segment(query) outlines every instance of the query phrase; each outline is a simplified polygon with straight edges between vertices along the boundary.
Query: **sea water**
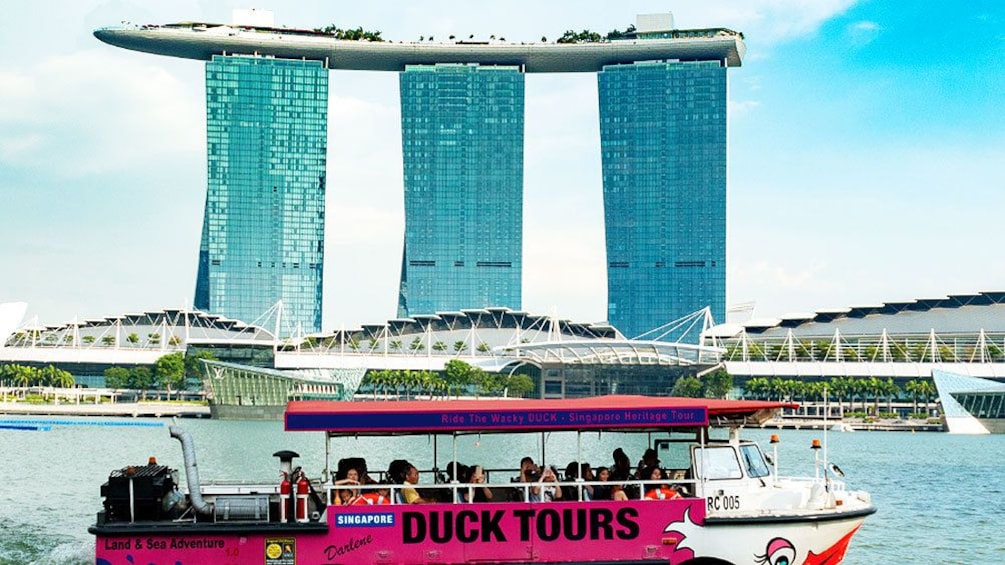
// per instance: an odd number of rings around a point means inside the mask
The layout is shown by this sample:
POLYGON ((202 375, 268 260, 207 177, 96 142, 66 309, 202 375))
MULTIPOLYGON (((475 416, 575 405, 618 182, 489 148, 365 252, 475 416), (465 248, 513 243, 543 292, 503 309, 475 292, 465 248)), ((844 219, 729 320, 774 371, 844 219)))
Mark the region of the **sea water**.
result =
MULTIPOLYGON (((824 455, 809 448, 814 437, 825 442, 828 458, 842 468, 849 489, 869 491, 879 512, 868 518, 852 542, 844 564, 871 565, 878 563, 1005 564, 1005 436, 959 436, 937 433, 870 432, 830 433, 825 439, 821 431, 746 430, 743 436, 760 441, 764 450, 771 454, 770 433, 780 434, 777 455, 781 475, 814 474, 814 455, 824 455)), ((167 466, 183 469, 180 445, 168 435, 167 421, 139 419, 154 426, 60 425, 59 421, 46 423, 47 431, 0 430, 0 564, 93 564, 94 539, 87 531, 101 507, 99 488, 113 469, 146 464, 151 455, 167 466)), ((456 451, 459 462, 494 468, 515 468, 525 454, 541 462, 541 443, 545 442, 550 463, 562 468, 582 450, 584 460, 595 466, 610 465, 614 448, 622 446, 634 462, 642 455, 647 438, 595 433, 583 434, 578 443, 574 433, 514 436, 462 436, 454 443, 448 438, 347 439, 333 442, 332 464, 342 457, 365 456, 371 470, 385 469, 390 460, 405 457, 421 468, 432 467, 434 450, 441 469, 456 451)), ((278 462, 271 454, 287 448, 302 454, 296 462, 316 478, 324 466, 325 441, 321 433, 286 433, 279 422, 237 422, 185 419, 179 423, 193 435, 202 480, 242 479, 278 482, 278 462)), ((508 476, 492 475, 492 482, 508 482, 508 476)))

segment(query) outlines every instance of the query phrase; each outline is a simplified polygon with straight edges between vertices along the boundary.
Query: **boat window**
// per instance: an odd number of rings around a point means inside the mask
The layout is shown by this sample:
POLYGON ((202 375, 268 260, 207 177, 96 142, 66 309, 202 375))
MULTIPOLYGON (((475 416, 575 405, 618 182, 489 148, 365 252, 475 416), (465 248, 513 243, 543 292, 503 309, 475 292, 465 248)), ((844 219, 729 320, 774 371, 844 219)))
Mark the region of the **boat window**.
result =
POLYGON ((741 445, 741 452, 747 475, 752 478, 757 478, 770 475, 770 471, 764 459, 762 454, 757 446, 752 444, 741 445))
POLYGON ((740 466, 733 448, 728 446, 708 447, 696 449, 700 453, 700 457, 696 459, 698 475, 704 478, 712 480, 723 479, 738 479, 743 477, 740 466))

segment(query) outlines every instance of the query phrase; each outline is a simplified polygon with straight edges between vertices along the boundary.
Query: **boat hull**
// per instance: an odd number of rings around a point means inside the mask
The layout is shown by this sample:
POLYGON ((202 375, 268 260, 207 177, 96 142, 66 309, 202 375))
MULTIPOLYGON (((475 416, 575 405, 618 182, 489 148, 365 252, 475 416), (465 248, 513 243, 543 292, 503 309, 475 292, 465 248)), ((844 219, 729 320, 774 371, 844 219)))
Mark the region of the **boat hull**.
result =
POLYGON ((447 504, 329 507, 324 523, 291 524, 175 523, 98 524, 90 529, 96 536, 96 564, 101 565, 150 564, 183 565, 199 563, 274 565, 354 563, 471 563, 475 562, 552 563, 628 563, 654 561, 680 565, 699 558, 714 558, 733 565, 775 563, 784 555, 792 565, 835 565, 842 560, 851 538, 866 516, 874 511, 871 506, 852 512, 762 516, 707 516, 704 499, 610 502, 447 504))

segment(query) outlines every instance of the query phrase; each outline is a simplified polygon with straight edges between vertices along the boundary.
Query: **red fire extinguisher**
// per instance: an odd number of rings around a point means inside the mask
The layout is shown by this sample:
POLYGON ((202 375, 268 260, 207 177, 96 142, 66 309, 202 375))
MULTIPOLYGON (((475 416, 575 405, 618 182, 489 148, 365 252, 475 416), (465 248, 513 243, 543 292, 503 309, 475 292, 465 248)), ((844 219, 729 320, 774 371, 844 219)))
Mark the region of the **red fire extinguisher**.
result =
POLYGON ((282 479, 279 489, 279 502, 280 523, 286 523, 289 518, 289 514, 291 490, 291 483, 288 475, 285 471, 281 473, 282 479))
POLYGON ((296 483, 296 509, 295 513, 297 522, 308 522, 308 502, 309 482, 302 470, 299 474, 299 478, 296 483))

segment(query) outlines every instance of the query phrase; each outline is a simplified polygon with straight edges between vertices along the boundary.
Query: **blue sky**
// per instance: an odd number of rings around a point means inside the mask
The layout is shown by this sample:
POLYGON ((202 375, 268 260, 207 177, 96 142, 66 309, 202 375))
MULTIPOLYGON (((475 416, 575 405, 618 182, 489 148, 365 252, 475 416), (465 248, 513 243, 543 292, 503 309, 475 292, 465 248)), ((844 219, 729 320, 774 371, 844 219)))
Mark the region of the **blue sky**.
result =
MULTIPOLYGON (((1005 6, 993 1, 960 3, 821 0, 554 2, 393 1, 284 3, 268 0, 254 6, 274 11, 277 24, 299 27, 362 25, 397 40, 472 34, 530 41, 586 28, 602 32, 633 23, 636 14, 673 11, 677 28, 726 26, 746 33, 747 55, 742 67, 731 71, 728 230, 728 303, 756 302, 756 317, 974 291, 1005 289, 1005 261, 999 260, 999 218, 1005 206, 1005 63, 1005 6)), ((205 189, 205 125, 202 63, 119 50, 96 41, 90 31, 125 20, 143 24, 191 20, 227 22, 241 2, 76 1, 6 5, 5 30, 0 40, 0 301, 26 301, 42 323, 191 305, 205 189)), ((524 309, 582 321, 604 320, 606 305, 596 78, 592 75, 529 75, 526 90, 524 309)), ((329 174, 324 329, 378 322, 395 315, 403 217, 397 76, 392 73, 338 72, 330 77, 329 174)))

